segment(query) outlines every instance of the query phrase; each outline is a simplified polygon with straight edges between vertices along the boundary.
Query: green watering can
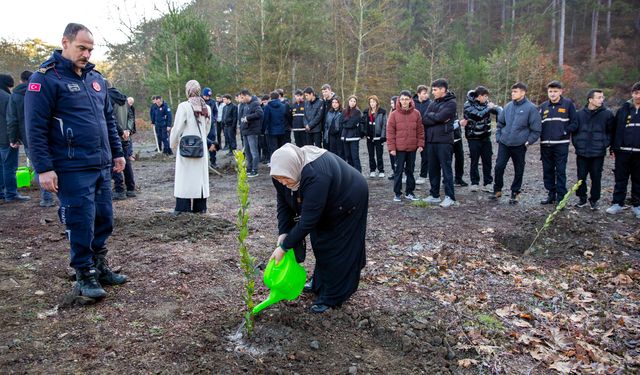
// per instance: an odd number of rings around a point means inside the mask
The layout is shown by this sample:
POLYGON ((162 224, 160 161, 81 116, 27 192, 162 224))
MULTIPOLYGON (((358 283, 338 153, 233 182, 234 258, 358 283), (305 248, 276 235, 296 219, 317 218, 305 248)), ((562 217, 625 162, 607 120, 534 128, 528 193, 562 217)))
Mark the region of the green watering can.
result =
POLYGON ((16 174, 16 178, 17 186, 18 188, 29 187, 30 187, 31 181, 35 176, 35 172, 30 170, 29 167, 23 166, 17 168, 16 174))
POLYGON ((291 301, 297 298, 301 293, 304 287, 306 280, 306 272, 304 268, 297 263, 293 249, 289 249, 285 254, 281 261, 276 266, 275 259, 270 260, 264 272, 264 284, 271 290, 268 298, 258 305, 253 308, 253 315, 257 314, 265 308, 284 299, 291 301))

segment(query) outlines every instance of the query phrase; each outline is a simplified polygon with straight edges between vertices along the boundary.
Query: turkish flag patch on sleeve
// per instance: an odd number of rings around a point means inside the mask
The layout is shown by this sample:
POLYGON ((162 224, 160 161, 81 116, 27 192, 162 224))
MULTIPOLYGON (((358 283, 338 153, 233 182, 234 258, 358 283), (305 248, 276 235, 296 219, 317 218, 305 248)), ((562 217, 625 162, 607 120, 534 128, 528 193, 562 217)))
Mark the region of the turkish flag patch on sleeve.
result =
POLYGON ((28 86, 28 91, 36 92, 40 92, 41 86, 41 84, 39 83, 30 83, 28 86))

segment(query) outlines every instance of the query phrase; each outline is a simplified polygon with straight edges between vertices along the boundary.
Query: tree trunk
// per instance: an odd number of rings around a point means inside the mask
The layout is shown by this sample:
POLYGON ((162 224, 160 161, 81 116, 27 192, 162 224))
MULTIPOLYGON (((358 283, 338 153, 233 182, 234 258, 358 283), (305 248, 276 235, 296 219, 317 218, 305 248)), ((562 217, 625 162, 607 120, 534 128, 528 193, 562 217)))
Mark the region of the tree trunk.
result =
POLYGON ((607 8, 606 25, 606 35, 605 37, 607 41, 609 41, 611 37, 611 12, 612 0, 608 0, 607 8))
POLYGON ((177 36, 178 35, 174 34, 174 47, 175 63, 176 75, 178 76, 180 75, 179 60, 178 47, 177 40, 177 36))
POLYGON ((551 5, 551 27, 550 40, 552 48, 552 49, 555 48, 556 42, 556 14, 557 0, 552 0, 551 5))
POLYGON ((362 56, 364 53, 363 49, 364 31, 364 12, 365 4, 363 4, 363 0, 359 0, 359 4, 358 5, 359 9, 358 22, 358 27, 357 38, 358 44, 356 57, 354 77, 354 84, 352 92, 352 95, 356 95, 358 87, 359 81, 359 75, 361 68, 361 64, 362 56))
POLYGON ((262 90, 264 89, 264 82, 263 78, 264 68, 264 55, 265 33, 265 23, 264 4, 264 0, 260 0, 260 14, 261 28, 260 41, 259 72, 259 89, 262 90))
POLYGON ((565 29, 566 7, 566 0, 560 0, 561 7, 560 24, 559 40, 558 55, 558 64, 560 72, 564 71, 563 70, 564 60, 564 49, 565 29))
POLYGON ((599 12, 600 0, 596 0, 595 5, 592 11, 591 35, 591 49, 590 62, 592 66, 595 63, 596 57, 597 38, 598 28, 599 12))
POLYGON ((571 26, 570 37, 569 43, 571 47, 574 47, 574 38, 576 26, 576 12, 572 12, 571 22, 571 26))
POLYGON ((471 33, 473 28, 473 21, 475 17, 475 5, 474 0, 467 0, 467 7, 468 5, 467 14, 467 30, 470 34, 471 33))
POLYGON ((503 30, 505 29, 506 19, 506 1, 508 0, 504 0, 502 1, 501 18, 501 30, 503 30))

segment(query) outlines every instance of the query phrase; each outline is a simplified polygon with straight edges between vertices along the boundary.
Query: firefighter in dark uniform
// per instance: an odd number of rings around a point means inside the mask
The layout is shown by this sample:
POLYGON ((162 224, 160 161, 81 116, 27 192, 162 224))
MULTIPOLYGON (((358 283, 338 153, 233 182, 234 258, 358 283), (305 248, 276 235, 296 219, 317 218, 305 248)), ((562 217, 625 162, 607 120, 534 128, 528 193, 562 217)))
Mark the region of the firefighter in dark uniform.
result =
POLYGON ((562 199, 567 192, 566 181, 566 165, 569 152, 570 134, 577 129, 577 116, 575 107, 572 101, 562 96, 562 84, 558 81, 552 81, 547 86, 549 100, 542 103, 539 108, 542 121, 542 127, 540 149, 543 168, 543 179, 545 188, 547 192, 547 198, 541 201, 542 205, 554 204, 562 199))
POLYGON ((70 266, 76 269, 76 288, 84 297, 99 298, 107 295, 102 285, 122 284, 127 280, 126 276, 113 273, 106 260, 106 242, 113 230, 113 218, 111 188, 111 171, 121 172, 125 165, 125 161, 104 79, 88 61, 93 49, 93 35, 84 25, 71 23, 66 27, 62 40, 63 49, 54 51, 52 55, 30 79, 25 97, 25 119, 31 160, 39 176, 41 186, 49 191, 57 193, 60 201, 59 218, 65 226, 70 245, 70 266))
POLYGON ((155 125, 155 130, 159 145, 162 144, 161 151, 166 155, 173 155, 169 144, 169 139, 168 132, 171 130, 172 118, 171 110, 167 103, 163 100, 161 96, 157 96, 156 104, 157 108, 153 113, 154 117, 151 122, 155 125))
POLYGON ((294 137, 294 141, 297 147, 302 147, 308 144, 306 130, 304 124, 304 98, 302 90, 296 90, 294 94, 294 102, 290 104, 292 121, 292 130, 294 137))

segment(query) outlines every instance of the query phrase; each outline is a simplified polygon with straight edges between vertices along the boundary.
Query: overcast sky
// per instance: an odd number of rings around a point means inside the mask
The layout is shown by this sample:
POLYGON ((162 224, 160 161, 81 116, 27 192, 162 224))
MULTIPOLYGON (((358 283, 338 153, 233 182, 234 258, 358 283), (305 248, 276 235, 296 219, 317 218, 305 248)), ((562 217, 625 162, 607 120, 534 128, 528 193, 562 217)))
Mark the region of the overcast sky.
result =
MULTIPOLYGON (((126 35, 119 31, 122 18, 127 24, 138 25, 144 18, 148 19, 157 18, 167 10, 167 0, 127 0, 78 1, 64 0, 53 1, 37 0, 29 0, 24 3, 18 0, 6 0, 2 2, 3 16, 0 25, 0 38, 5 38, 13 40, 23 40, 33 38, 38 38, 56 46, 60 45, 62 34, 66 25, 70 22, 82 23, 92 31, 96 43, 91 60, 98 60, 103 58, 106 52, 105 42, 121 42, 126 40, 126 35)), ((190 2, 190 0, 171 0, 171 3, 181 6, 190 2)))

